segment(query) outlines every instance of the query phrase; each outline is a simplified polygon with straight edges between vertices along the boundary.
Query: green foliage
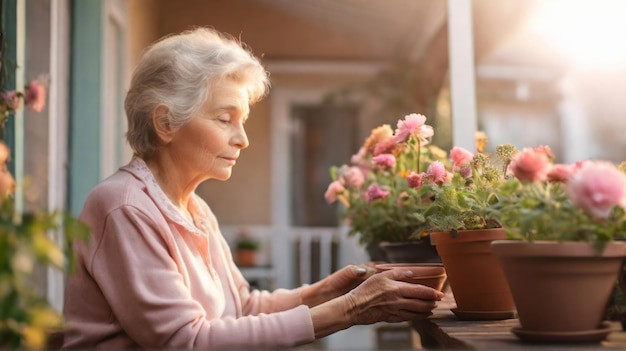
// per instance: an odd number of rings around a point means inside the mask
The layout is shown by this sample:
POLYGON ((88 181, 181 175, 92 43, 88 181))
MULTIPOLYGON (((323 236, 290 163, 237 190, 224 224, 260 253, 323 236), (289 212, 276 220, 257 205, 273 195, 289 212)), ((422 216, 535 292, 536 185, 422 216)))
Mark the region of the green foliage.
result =
POLYGON ((261 247, 260 246, 259 242, 251 238, 247 237, 243 237, 239 239, 238 239, 235 245, 236 250, 237 249, 246 250, 251 250, 255 251, 259 249, 261 247))
POLYGON ((424 215, 429 219, 422 230, 430 232, 496 228, 501 226, 498 220, 488 210, 489 204, 495 199, 495 189, 504 178, 488 179, 481 177, 477 169, 473 169, 474 175, 468 178, 464 178, 460 174, 455 173, 451 182, 446 184, 430 186, 434 200, 424 215))
POLYGON ((46 299, 38 295, 33 286, 32 275, 37 264, 46 267, 52 267, 62 270, 71 271, 74 263, 70 248, 73 241, 86 239, 89 234, 88 228, 68 214, 40 212, 20 215, 15 212, 13 201, 9 199, 2 203, 0 210, 0 302, 0 345, 10 348, 40 348, 45 345, 46 333, 62 326, 62 317, 50 307, 46 299), (65 240, 63 250, 48 235, 54 232, 60 232, 65 240))
POLYGON ((613 207, 608 217, 604 218, 597 217, 590 214, 574 204, 568 195, 566 183, 558 182, 522 182, 515 178, 511 178, 498 189, 497 200, 491 204, 489 210, 494 216, 498 216, 511 239, 531 241, 540 240, 546 240, 562 242, 567 241, 581 241, 590 243, 599 250, 608 242, 618 239, 623 239, 626 235, 626 220, 624 208, 617 206, 613 207))

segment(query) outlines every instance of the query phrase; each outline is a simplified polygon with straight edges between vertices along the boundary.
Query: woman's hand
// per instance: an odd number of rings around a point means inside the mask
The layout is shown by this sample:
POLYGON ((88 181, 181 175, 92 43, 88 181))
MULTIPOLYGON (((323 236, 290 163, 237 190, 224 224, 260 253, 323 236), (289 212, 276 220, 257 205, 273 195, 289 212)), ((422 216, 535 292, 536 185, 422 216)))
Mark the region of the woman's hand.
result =
POLYGON ((370 277, 376 272, 373 265, 365 264, 360 265, 349 265, 325 278, 327 287, 333 298, 338 296, 343 295, 358 286, 364 281, 370 277))
POLYGON ((412 271, 395 269, 377 274, 343 297, 348 305, 348 312, 354 324, 370 324, 378 322, 400 322, 429 316, 436 307, 436 302, 442 299, 444 294, 439 291, 423 285, 411 283, 412 271))
POLYGON ((374 274, 375 270, 372 264, 364 264, 360 265, 349 265, 333 273, 324 279, 309 286, 301 288, 301 294, 304 304, 312 307, 347 293, 359 285, 374 274))
POLYGON ((311 315, 314 326, 316 338, 322 337, 354 325, 362 325, 380 322, 401 322, 429 316, 438 303, 444 296, 442 292, 420 284, 411 283, 413 272, 399 269, 394 269, 384 272, 375 274, 351 291, 339 297, 311 309, 311 315))

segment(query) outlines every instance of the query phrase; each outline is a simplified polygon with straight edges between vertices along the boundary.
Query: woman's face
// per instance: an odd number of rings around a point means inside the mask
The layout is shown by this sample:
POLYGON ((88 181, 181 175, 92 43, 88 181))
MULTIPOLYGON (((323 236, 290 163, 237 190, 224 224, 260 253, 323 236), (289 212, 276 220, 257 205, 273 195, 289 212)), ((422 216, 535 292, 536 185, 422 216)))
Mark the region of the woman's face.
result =
POLYGON ((249 97, 244 85, 233 80, 227 79, 218 84, 209 98, 195 115, 180 129, 175 134, 170 145, 170 149, 175 161, 180 165, 180 170, 185 172, 194 179, 204 180, 211 178, 222 180, 227 180, 231 176, 232 168, 236 163, 241 150, 249 146, 249 142, 243 126, 249 115, 249 97))
POLYGON ((0 202, 7 198, 8 196, 14 192, 15 188, 15 181, 12 175, 9 171, 7 165, 10 153, 8 147, 4 143, 0 142, 0 202))

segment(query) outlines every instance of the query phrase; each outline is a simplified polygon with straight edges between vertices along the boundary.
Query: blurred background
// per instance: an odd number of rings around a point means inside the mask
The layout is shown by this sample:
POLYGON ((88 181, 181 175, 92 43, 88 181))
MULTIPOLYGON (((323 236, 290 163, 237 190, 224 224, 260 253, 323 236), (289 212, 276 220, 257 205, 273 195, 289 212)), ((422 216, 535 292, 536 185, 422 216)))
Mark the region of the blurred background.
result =
MULTIPOLYGON (((66 208, 77 215, 90 189, 132 157, 124 138, 126 122, 122 106, 130 75, 143 50, 158 38, 197 26, 211 26, 239 38, 263 61, 271 75, 272 87, 269 97, 253 107, 247 127, 251 146, 243 152, 229 182, 207 181, 196 191, 209 203, 220 221, 222 230, 234 249, 241 238, 257 240, 257 262, 241 268, 253 285, 264 288, 293 287, 313 281, 346 264, 367 261, 368 256, 339 222, 336 208, 325 203, 323 195, 330 180, 329 166, 347 163, 373 128, 383 123, 393 125, 407 113, 422 113, 435 130, 434 143, 447 151, 456 144, 471 149, 475 130, 486 132, 492 148, 501 143, 513 143, 517 148, 550 145, 559 163, 591 158, 619 162, 626 159, 626 26, 626 0, 120 0, 2 0, 3 64, 7 76, 5 89, 12 89, 43 74, 49 83, 48 103, 43 112, 21 111, 10 119, 3 137, 13 151, 11 169, 20 183, 16 199, 25 208, 66 208)), ((41 286, 58 305, 62 305, 62 278, 41 273, 41 286)))

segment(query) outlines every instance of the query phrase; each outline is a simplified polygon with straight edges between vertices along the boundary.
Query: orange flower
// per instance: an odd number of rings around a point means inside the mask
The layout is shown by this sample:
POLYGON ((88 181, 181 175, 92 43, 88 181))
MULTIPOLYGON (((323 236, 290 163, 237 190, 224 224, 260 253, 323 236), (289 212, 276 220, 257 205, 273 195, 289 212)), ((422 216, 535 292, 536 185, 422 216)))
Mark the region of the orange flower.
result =
POLYGON ((382 142, 391 138, 393 134, 393 130, 391 128, 389 124, 384 124, 372 130, 371 134, 366 140, 364 144, 365 150, 370 153, 373 153, 377 145, 382 142))

